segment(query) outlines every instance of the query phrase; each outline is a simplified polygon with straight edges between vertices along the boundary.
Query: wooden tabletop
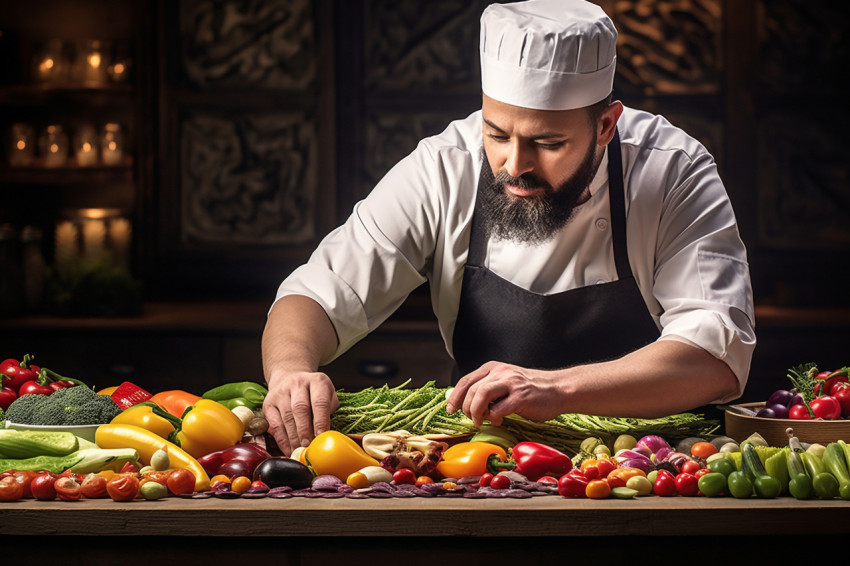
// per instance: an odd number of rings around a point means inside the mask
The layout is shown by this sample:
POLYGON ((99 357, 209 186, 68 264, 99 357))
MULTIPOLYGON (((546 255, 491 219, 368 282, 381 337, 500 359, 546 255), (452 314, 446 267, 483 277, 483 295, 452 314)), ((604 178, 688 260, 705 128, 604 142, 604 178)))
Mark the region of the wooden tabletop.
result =
POLYGON ((366 537, 444 536, 493 537, 494 525, 509 529, 511 536, 542 537, 597 536, 602 534, 667 536, 698 535, 824 535, 850 532, 850 501, 800 501, 790 498, 737 500, 733 498, 642 497, 631 500, 568 499, 553 495, 522 499, 470 499, 445 497, 390 499, 205 499, 199 500, 171 498, 155 501, 114 502, 108 499, 46 502, 27 500, 0 504, 0 536, 32 531, 50 535, 92 536, 133 535, 274 537, 366 537))

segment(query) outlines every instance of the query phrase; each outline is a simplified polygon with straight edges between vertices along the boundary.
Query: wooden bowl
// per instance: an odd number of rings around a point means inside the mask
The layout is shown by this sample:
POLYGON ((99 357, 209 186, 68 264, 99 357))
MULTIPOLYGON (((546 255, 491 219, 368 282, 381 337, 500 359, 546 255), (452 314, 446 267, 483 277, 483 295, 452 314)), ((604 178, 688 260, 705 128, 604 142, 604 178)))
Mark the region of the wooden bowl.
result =
MULTIPOLYGON (((850 420, 846 419, 830 421, 822 420, 804 420, 767 418, 744 415, 728 409, 725 412, 725 434, 739 442, 741 442, 756 431, 772 446, 787 446, 788 439, 786 428, 791 428, 802 443, 818 443, 824 445, 841 439, 850 443, 850 420)), ((763 407, 765 403, 749 403, 736 406, 756 411, 763 407)))

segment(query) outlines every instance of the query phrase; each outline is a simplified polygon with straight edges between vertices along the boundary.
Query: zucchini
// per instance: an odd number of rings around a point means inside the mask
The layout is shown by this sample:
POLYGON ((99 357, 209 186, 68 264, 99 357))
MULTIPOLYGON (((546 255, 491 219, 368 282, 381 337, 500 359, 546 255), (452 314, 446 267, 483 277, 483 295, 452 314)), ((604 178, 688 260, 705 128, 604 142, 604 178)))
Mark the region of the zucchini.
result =
POLYGON ((766 472, 764 465, 757 452, 755 446, 751 443, 746 443, 742 445, 742 467, 747 477, 751 479, 756 495, 761 498, 774 498, 780 495, 782 487, 778 480, 766 472))
POLYGON ((6 458, 21 459, 42 456, 65 456, 79 449, 77 436, 70 432, 3 429, 0 432, 0 455, 6 458))

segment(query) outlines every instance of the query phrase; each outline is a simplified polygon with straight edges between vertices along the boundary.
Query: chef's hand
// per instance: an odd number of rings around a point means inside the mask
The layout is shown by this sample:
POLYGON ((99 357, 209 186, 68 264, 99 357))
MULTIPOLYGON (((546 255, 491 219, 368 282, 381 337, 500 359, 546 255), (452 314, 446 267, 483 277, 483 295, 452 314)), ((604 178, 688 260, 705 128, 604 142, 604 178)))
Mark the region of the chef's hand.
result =
POLYGON ((269 424, 269 431, 284 454, 288 456, 298 446, 307 446, 314 437, 330 429, 330 414, 339 407, 339 401, 334 387, 329 377, 322 372, 302 372, 286 374, 275 374, 268 380, 269 392, 263 404, 263 413, 269 424))
POLYGON ((498 427, 505 415, 516 414, 535 421, 544 421, 555 417, 561 413, 558 406, 559 392, 553 379, 545 371, 531 370, 508 364, 497 362, 489 362, 460 379, 450 395, 447 405, 447 411, 451 414, 460 408, 479 427, 485 419, 498 427))

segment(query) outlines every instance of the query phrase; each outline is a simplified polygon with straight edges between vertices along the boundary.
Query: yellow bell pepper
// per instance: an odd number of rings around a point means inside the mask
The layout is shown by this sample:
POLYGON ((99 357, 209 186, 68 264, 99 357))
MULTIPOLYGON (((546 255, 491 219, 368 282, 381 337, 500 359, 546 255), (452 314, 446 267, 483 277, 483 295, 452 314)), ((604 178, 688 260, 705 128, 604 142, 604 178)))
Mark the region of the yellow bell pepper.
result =
POLYGON ((316 475, 331 474, 344 481, 353 473, 358 471, 367 466, 380 466, 379 462, 367 454, 353 439, 338 431, 327 431, 315 437, 307 447, 304 457, 316 475))
POLYGON ((443 454, 443 460, 437 464, 437 470, 443 477, 459 479, 464 477, 482 475, 487 472, 487 460, 491 454, 496 454, 503 460, 507 459, 506 451, 500 446, 487 442, 472 441, 468 442, 462 442, 449 447, 443 454))
POLYGON ((181 448, 150 431, 135 425, 127 424, 110 424, 98 426, 95 435, 95 443, 102 448, 133 448, 138 452, 140 461, 145 465, 150 465, 151 458, 158 449, 165 449, 168 453, 172 467, 189 469, 195 476, 195 491, 207 491, 210 487, 209 476, 197 460, 181 448))
POLYGON ((184 415, 180 431, 176 435, 177 443, 187 452, 195 458, 199 458, 205 455, 234 445, 242 439, 244 432, 244 425, 237 415, 223 405, 215 401, 207 399, 199 399, 184 415))
POLYGON ((165 439, 168 439, 169 435, 175 431, 180 421, 171 415, 160 409, 152 405, 143 403, 131 406, 120 413, 112 420, 110 424, 128 424, 138 426, 152 432, 165 439))

